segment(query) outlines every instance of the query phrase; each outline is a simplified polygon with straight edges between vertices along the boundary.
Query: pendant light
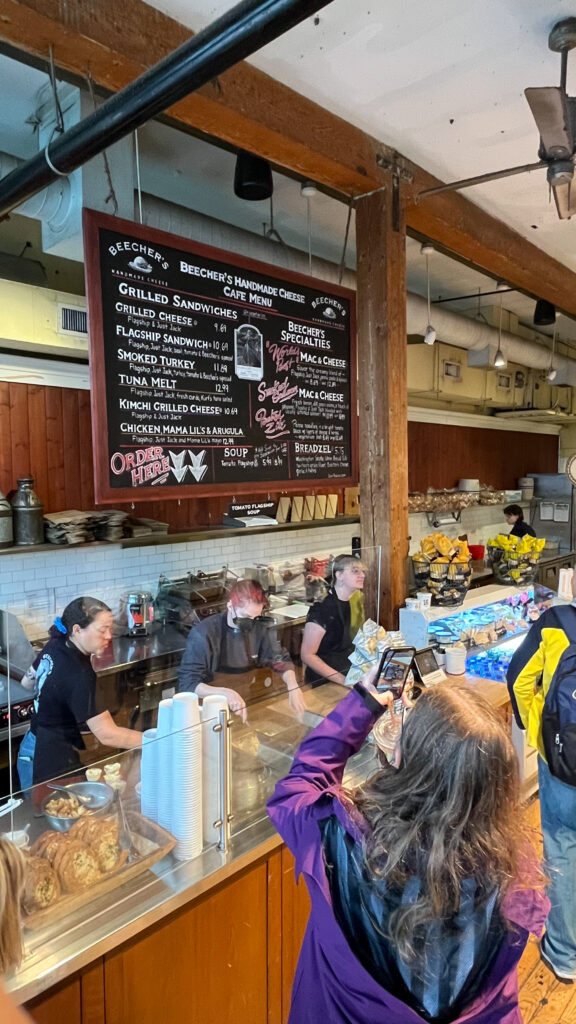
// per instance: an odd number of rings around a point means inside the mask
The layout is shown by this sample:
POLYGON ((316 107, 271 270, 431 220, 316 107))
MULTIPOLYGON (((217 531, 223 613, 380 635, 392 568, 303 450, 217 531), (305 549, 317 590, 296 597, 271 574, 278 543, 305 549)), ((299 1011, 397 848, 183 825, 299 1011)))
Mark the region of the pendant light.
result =
POLYGON ((312 276, 312 227, 311 204, 311 199, 317 194, 317 188, 314 182, 310 181, 306 181, 301 184, 301 196, 306 199, 307 232, 308 250, 308 267, 309 275, 312 276))
POLYGON ((432 346, 436 339, 436 331, 431 322, 430 286, 429 261, 429 257, 434 251, 434 247, 429 243, 424 243, 421 247, 421 254, 426 256, 427 297, 427 310, 428 322, 423 340, 425 344, 432 346))
POLYGON ((494 361, 494 368, 502 368, 507 365, 507 361, 502 351, 501 345, 502 335, 502 309, 503 297, 501 293, 500 297, 499 314, 499 327, 498 346, 494 361))

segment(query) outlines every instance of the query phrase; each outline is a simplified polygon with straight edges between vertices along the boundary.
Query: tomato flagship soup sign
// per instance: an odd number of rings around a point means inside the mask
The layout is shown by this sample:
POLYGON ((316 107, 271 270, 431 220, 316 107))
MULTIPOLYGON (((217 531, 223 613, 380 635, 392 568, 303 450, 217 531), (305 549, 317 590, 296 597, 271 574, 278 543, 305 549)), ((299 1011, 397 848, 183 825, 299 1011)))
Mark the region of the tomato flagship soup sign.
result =
POLYGON ((356 442, 353 292, 345 290, 98 213, 86 210, 84 224, 90 327, 96 501, 107 503, 123 498, 151 499, 266 490, 273 487, 294 490, 316 483, 347 484, 356 482, 356 442))

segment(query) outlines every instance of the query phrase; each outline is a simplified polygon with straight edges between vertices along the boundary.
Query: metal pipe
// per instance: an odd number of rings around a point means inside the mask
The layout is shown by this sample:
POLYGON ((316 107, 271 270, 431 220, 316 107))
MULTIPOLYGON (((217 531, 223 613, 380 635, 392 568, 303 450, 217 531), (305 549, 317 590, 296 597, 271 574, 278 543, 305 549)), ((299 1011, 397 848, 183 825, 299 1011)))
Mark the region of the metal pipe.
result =
POLYGON ((213 825, 219 829, 219 840, 218 847, 222 852, 227 852, 229 846, 230 836, 231 806, 231 745, 229 712, 227 708, 218 712, 218 724, 213 727, 213 731, 218 734, 219 741, 218 764, 219 818, 213 825))
POLYGON ((433 195, 452 190, 453 191, 470 187, 480 184, 531 171, 548 167, 547 161, 539 161, 539 162, 522 165, 501 171, 492 172, 422 190, 417 193, 416 199, 419 200, 423 197, 433 195))
POLYGON ((169 107, 327 5, 332 0, 243 0, 115 95, 81 122, 50 142, 46 149, 6 176, 0 183, 0 218, 61 176, 65 176, 169 107))
MULTIPOLYGON (((529 368, 547 371, 550 367, 550 349, 539 343, 525 339, 506 331, 499 332, 498 328, 436 305, 433 318, 438 340, 464 349, 480 351, 491 346, 495 352, 499 341, 506 360, 529 368)), ((427 303, 424 297, 411 293, 407 293, 407 335, 418 334, 423 335, 427 321, 427 303)), ((555 355, 554 364, 560 373, 556 383, 566 384, 576 388, 576 360, 563 355, 555 355)))

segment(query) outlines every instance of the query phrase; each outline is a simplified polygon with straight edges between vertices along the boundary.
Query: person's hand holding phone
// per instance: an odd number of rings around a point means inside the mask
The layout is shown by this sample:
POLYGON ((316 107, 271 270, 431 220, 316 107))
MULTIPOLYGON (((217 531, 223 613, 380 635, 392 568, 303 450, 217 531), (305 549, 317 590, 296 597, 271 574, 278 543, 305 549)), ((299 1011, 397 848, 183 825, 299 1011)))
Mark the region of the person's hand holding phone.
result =
POLYGON ((376 665, 365 674, 361 681, 363 687, 370 692, 376 701, 390 710, 393 704, 394 698, 390 690, 379 691, 376 686, 380 665, 376 665))

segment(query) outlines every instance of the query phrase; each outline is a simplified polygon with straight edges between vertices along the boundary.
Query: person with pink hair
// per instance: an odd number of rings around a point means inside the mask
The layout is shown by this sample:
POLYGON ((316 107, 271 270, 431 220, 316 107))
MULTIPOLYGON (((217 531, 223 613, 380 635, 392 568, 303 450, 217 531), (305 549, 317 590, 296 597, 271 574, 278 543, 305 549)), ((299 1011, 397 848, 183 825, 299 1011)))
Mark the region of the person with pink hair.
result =
POLYGON ((259 667, 270 667, 280 674, 284 682, 293 713, 300 717, 307 707, 297 681, 292 661, 286 650, 281 647, 274 630, 263 615, 267 602, 265 592, 259 583, 250 579, 236 580, 229 591, 226 611, 208 617, 194 626, 190 632, 178 674, 178 691, 193 691, 201 698, 214 694, 220 694, 226 697, 230 710, 239 715, 245 723, 247 718, 245 694, 227 684, 235 675, 239 677, 259 667))

